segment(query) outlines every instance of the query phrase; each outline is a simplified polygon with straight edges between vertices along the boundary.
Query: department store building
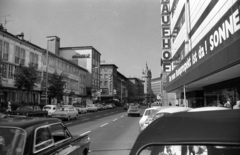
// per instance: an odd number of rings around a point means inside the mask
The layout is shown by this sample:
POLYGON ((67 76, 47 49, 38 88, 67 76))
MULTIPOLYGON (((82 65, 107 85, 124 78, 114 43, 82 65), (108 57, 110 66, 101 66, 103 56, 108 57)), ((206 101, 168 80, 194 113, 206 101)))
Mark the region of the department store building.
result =
MULTIPOLYGON (((167 84, 164 89, 169 93, 176 93, 178 99, 187 99, 187 106, 192 107, 198 107, 224 104, 229 97, 233 106, 237 100, 240 100, 240 1, 234 0, 161 0, 162 10, 169 11, 170 22, 170 30, 164 30, 161 32, 167 34, 170 32, 171 48, 171 59, 170 70, 166 78, 167 84)), ((185 104, 181 102, 180 104, 185 104)))

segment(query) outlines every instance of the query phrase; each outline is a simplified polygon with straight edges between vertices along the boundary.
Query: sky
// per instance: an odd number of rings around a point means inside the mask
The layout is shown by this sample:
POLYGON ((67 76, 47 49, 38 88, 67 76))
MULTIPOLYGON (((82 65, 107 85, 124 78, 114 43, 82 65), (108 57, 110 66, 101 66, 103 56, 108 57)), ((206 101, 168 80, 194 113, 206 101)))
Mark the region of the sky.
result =
POLYGON ((161 69, 160 64, 161 50, 160 41, 160 0, 0 0, 0 23, 3 23, 9 33, 16 34, 19 32, 24 32, 24 39, 42 48, 46 49, 47 43, 47 36, 58 36, 60 39, 60 47, 68 47, 91 46, 101 53, 101 60, 114 64, 118 67, 118 71, 126 77, 134 77, 141 78, 142 70, 146 68, 146 62, 152 73, 152 78, 156 78, 160 76, 161 69), (5 18, 7 22, 5 23, 5 18))

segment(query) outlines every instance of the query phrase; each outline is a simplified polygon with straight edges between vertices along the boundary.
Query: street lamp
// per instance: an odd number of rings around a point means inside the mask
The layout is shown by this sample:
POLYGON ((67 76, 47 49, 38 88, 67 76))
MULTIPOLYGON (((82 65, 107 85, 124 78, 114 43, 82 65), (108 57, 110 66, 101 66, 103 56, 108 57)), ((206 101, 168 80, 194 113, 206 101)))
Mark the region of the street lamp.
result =
POLYGON ((47 90, 48 82, 48 57, 49 45, 49 41, 53 41, 54 40, 52 37, 51 39, 47 39, 47 44, 46 59, 46 81, 45 79, 46 84, 45 89, 46 87, 45 94, 45 103, 47 106, 48 94, 48 88, 47 90))

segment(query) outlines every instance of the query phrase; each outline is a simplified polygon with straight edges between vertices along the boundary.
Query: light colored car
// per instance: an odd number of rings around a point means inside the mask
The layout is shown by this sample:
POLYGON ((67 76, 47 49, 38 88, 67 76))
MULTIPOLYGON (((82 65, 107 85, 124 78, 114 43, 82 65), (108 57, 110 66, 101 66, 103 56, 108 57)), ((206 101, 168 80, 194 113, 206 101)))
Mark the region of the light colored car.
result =
POLYGON ((145 109, 145 111, 144 111, 142 116, 139 122, 139 128, 142 126, 148 117, 156 108, 157 107, 153 107, 145 109))
POLYGON ((82 105, 76 104, 74 104, 73 107, 77 110, 79 114, 87 113, 88 112, 88 108, 82 105))
POLYGON ((87 104, 86 107, 87 107, 87 111, 90 112, 97 112, 98 111, 98 107, 93 104, 87 104))
POLYGON ((69 121, 71 119, 77 119, 78 115, 78 112, 73 106, 69 105, 64 105, 60 107, 54 112, 53 112, 51 117, 59 118, 61 119, 65 119, 69 121))
POLYGON ((45 111, 49 112, 48 113, 48 116, 51 116, 53 112, 55 112, 57 108, 57 106, 55 105, 45 105, 42 110, 45 111))
POLYGON ((129 108, 127 112, 128 117, 129 116, 136 115, 140 117, 140 111, 138 106, 129 106, 129 108))
POLYGON ((139 132, 143 131, 149 124, 152 120, 153 117, 159 110, 164 109, 169 107, 152 107, 153 109, 146 119, 142 124, 139 124, 139 132))

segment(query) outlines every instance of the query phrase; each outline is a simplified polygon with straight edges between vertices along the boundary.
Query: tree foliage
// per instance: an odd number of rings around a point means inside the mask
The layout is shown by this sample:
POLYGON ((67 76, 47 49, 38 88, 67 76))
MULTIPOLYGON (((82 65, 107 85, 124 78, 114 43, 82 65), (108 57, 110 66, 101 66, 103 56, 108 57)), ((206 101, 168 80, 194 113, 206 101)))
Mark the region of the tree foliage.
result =
POLYGON ((37 69, 35 65, 31 63, 29 63, 29 67, 27 67, 20 65, 19 68, 18 72, 15 73, 14 76, 15 77, 14 86, 21 90, 26 90, 28 92, 32 91, 36 85, 34 84, 37 83, 38 79, 38 74, 37 69))
POLYGON ((49 97, 55 98, 59 101, 63 100, 62 99, 63 94, 64 96, 64 87, 65 83, 64 78, 66 77, 62 74, 58 74, 56 71, 51 77, 50 79, 49 77, 48 85, 49 85, 48 87, 49 97))

